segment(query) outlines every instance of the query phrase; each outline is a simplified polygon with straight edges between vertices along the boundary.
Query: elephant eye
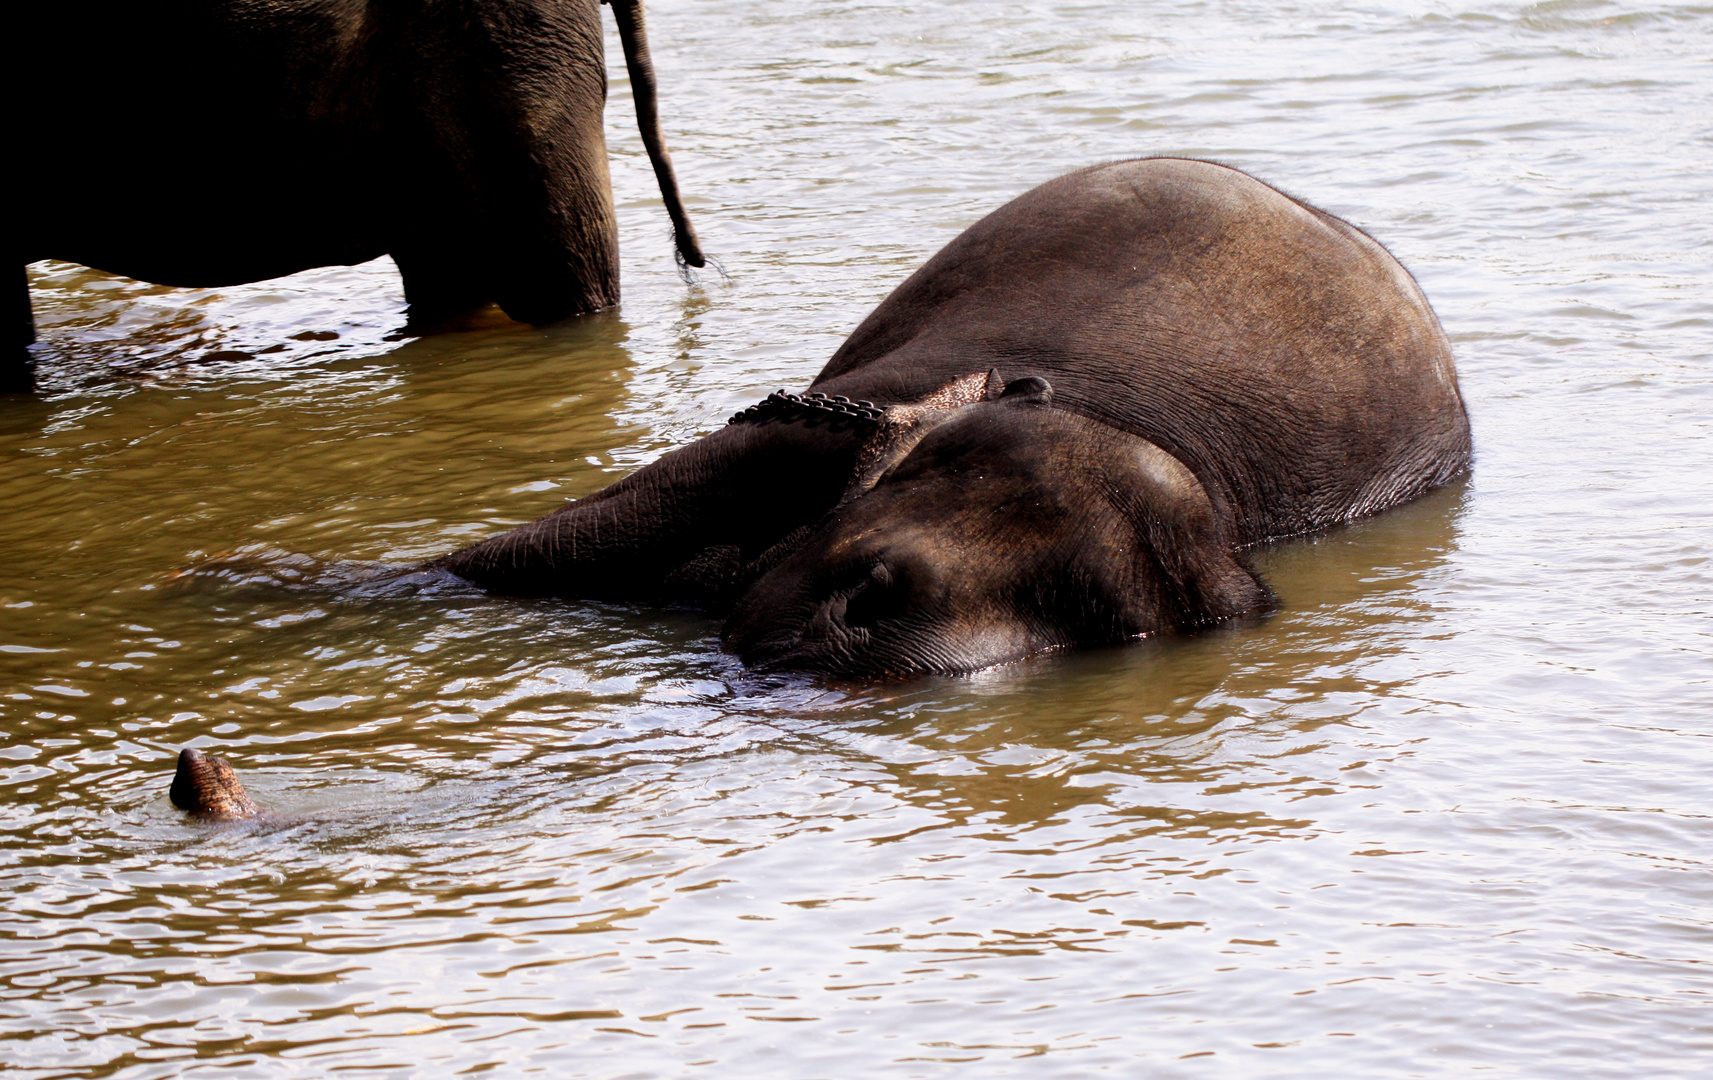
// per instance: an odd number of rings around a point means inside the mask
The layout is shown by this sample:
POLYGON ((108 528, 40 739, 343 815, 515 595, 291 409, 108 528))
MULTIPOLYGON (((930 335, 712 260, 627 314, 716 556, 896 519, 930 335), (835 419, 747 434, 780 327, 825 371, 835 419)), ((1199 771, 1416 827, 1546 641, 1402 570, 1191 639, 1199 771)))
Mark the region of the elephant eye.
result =
POLYGON ((845 624, 850 627, 870 628, 885 620, 898 617, 904 613, 907 599, 905 590, 897 585, 889 568, 884 564, 875 564, 864 578, 858 582, 853 593, 847 600, 844 617, 845 624))

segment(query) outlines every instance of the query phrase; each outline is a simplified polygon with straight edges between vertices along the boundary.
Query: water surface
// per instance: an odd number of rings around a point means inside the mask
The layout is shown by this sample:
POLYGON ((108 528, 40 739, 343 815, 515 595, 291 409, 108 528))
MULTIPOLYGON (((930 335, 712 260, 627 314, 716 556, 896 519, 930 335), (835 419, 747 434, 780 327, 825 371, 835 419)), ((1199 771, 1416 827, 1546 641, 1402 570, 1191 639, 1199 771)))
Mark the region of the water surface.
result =
POLYGON ((624 306, 544 330, 487 318, 433 339, 405 338, 397 275, 386 260, 227 290, 161 289, 57 263, 33 265, 41 394, 0 403, 0 896, 0 1062, 21 1077, 551 1074, 594 1077, 1693 1076, 1713 1054, 1713 572, 1713 213, 1713 7, 1638 3, 842 3, 655 0, 650 7, 669 140, 699 228, 730 274, 682 286, 619 71, 607 120, 623 231, 624 306), (1373 232, 1417 274, 1454 341, 1478 450, 1470 478, 1380 518, 1258 554, 1283 603, 1273 618, 1192 638, 1036 660, 969 678, 852 688, 752 677, 717 649, 717 623, 690 611, 494 599, 449 586, 377 585, 351 567, 437 555, 605 485, 777 387, 800 388, 868 309, 942 243, 1004 200, 1072 167, 1146 153, 1210 157, 1245 169, 1373 232), (173 753, 186 744, 228 754, 258 799, 294 824, 213 828, 187 821, 166 802, 173 753))

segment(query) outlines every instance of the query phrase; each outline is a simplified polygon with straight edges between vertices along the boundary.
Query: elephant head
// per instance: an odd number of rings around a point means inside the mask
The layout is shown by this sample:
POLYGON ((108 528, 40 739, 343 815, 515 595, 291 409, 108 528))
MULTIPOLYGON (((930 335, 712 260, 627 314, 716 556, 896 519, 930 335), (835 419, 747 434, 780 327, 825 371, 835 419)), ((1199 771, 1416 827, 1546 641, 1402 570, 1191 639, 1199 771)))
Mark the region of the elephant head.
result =
POLYGON ((1270 593, 1232 552, 1206 493, 1191 471, 1152 443, 1052 405, 1051 386, 1031 376, 971 403, 914 412, 907 423, 884 424, 840 503, 781 554, 741 594, 724 632, 724 642, 748 664, 857 677, 969 672, 1056 647, 1117 642, 1165 631, 1193 629, 1270 606, 1270 593))
POLYGON ((553 515, 447 556, 434 564, 495 591, 686 601, 730 610, 724 644, 748 664, 854 678, 971 672, 1056 647, 1112 643, 1165 631, 1190 630, 1270 606, 1271 594, 1235 555, 1225 524, 1193 472, 1163 450, 1139 437, 1052 405, 1052 387, 1038 375, 1005 382, 993 372, 960 377, 913 403, 888 407, 782 394, 734 417, 730 426, 553 515))

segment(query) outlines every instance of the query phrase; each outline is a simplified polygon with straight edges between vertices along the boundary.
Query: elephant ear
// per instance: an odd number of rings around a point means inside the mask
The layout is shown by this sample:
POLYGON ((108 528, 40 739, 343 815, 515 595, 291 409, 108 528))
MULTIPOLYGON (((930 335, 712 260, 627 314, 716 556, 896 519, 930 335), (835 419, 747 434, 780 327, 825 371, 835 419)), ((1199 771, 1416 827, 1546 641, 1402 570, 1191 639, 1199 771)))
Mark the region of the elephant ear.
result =
POLYGON ((1246 614, 1262 614, 1275 606, 1272 591, 1245 565, 1229 541, 1204 488, 1188 468, 1161 448, 1137 437, 1108 429, 1119 443, 1100 466, 1106 497, 1130 528, 1130 557, 1111 584, 1114 611, 1124 636, 1139 636, 1161 630, 1190 631, 1246 614))
MULTIPOLYGON (((1005 384, 998 397, 1009 405, 1015 407, 1038 408, 1046 408, 1051 406, 1053 398, 1053 388, 1046 378, 1038 376, 1028 376, 1005 384)), ((997 371, 990 372, 990 376, 997 376, 997 371)))
POLYGON ((1053 389, 1047 379, 1037 376, 1027 376, 1007 383, 995 368, 985 373, 971 373, 948 382, 917 402, 888 407, 877 431, 860 452, 850 481, 838 505, 842 505, 870 491, 888 471, 911 453, 926 434, 967 405, 1000 400, 1009 406, 1023 408, 1045 408, 1051 405, 1053 389))
POLYGON ((887 407, 878 430, 870 437, 858 455, 850 480, 838 503, 842 505, 870 491, 892 467, 909 455, 927 433, 965 406, 999 398, 1007 389, 996 368, 984 373, 970 373, 952 380, 915 402, 887 407))

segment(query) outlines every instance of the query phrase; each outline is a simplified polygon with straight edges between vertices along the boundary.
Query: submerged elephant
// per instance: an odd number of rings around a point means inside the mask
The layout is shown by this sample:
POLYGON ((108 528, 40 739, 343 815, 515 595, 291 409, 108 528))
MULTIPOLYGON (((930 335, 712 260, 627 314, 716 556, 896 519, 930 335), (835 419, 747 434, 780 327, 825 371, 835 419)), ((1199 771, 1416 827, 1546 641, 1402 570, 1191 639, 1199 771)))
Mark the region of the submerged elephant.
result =
MULTIPOLYGON (((603 133, 606 75, 598 0, 177 0, 156 4, 98 0, 93 4, 31 4, 18 19, 24 193, 16 221, 24 263, 55 257, 161 285, 216 286, 258 281, 318 266, 359 263, 389 253, 399 266, 414 324, 494 301, 517 320, 541 323, 610 306, 619 299, 617 236, 603 133)), ((692 267, 705 265, 659 132, 654 79, 639 0, 612 0, 635 95, 639 125, 673 224, 678 258, 692 267)), ((25 284, 25 344, 35 340, 25 284)), ((25 365, 9 372, 13 381, 28 381, 25 365)))
MULTIPOLYGON (((1228 167, 1164 157, 1085 168, 1027 193, 969 228, 882 302, 843 344, 803 396, 781 392, 735 416, 726 427, 553 514, 430 563, 497 592, 693 603, 729 613, 723 641, 747 663, 858 679, 968 672, 1057 647, 1114 643, 1267 611, 1272 596, 1243 560, 1244 547, 1362 517, 1419 496, 1468 468, 1471 437, 1446 337, 1414 280, 1380 245, 1358 230, 1228 167)), ((185 751, 173 801, 208 818, 248 817, 256 812, 224 761, 185 751)))
POLYGON ((693 603, 729 613, 722 640, 746 663, 857 679, 968 672, 1052 648, 1107 643, 1198 628, 1271 607, 1270 591, 1244 563, 1243 548, 1362 517, 1421 495, 1468 468, 1471 436, 1447 340, 1418 285, 1390 254, 1363 232, 1229 167, 1160 157, 1090 167, 1037 187, 970 227, 884 300, 835 353, 804 396, 780 393, 735 417, 728 426, 545 518, 441 558, 435 565, 498 593, 693 603))

